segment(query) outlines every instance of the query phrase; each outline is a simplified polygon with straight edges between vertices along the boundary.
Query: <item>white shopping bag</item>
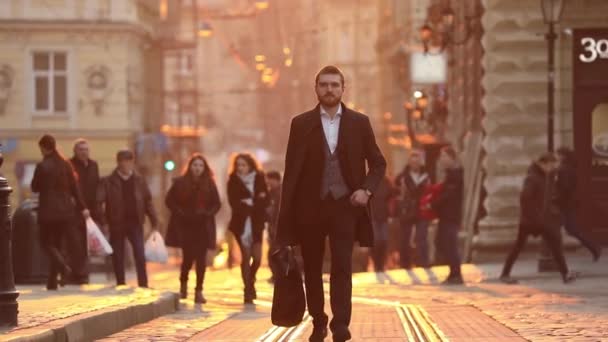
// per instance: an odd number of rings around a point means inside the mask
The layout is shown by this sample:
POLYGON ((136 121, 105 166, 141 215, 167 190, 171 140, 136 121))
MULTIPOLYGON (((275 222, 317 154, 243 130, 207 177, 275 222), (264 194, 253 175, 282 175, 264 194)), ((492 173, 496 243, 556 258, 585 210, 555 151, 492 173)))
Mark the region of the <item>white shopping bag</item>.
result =
POLYGON ((158 231, 154 231, 148 239, 145 244, 145 256, 146 260, 150 262, 163 263, 167 263, 168 259, 168 251, 165 245, 164 240, 162 236, 158 231))
POLYGON ((87 218, 86 222, 87 234, 87 242, 89 255, 94 256, 107 256, 112 254, 113 250, 111 246, 95 222, 91 218, 87 218))

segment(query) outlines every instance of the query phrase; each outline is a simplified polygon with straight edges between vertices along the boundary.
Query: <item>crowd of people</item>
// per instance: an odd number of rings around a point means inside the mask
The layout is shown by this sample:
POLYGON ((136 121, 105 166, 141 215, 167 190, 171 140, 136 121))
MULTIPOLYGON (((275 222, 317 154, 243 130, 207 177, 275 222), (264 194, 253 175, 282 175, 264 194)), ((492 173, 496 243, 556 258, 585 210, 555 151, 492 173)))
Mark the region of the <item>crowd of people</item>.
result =
MULTIPOLYGON (((143 177, 135 171, 134 153, 127 149, 116 152, 116 169, 108 176, 101 178, 97 163, 89 157, 89 144, 84 138, 74 142, 74 156, 69 160, 60 155, 53 136, 45 135, 38 142, 44 159, 36 167, 31 187, 39 196, 38 222, 41 228, 41 241, 49 256, 50 264, 47 288, 54 291, 62 280, 78 284, 88 283, 86 231, 85 219, 91 218, 103 227, 114 251, 112 259, 117 285, 125 284, 124 252, 126 239, 131 243, 139 287, 148 287, 144 249, 144 221, 147 216, 153 229, 158 229, 158 220, 148 185, 143 177), (62 251, 62 243, 67 246, 69 262, 62 251)), ((427 268, 431 266, 429 251, 429 228, 433 220, 438 219, 436 250, 442 254, 451 270, 445 284, 462 284, 458 236, 462 211, 463 189, 463 169, 453 148, 448 146, 442 150, 438 162, 444 181, 433 184, 425 166, 423 150, 413 149, 403 170, 393 179, 385 176, 371 199, 372 216, 374 231, 374 246, 370 252, 376 273, 384 271, 389 249, 389 221, 398 220, 398 238, 399 266, 407 270, 415 266, 427 268)), ((518 235, 513 249, 508 256, 500 279, 506 283, 518 282, 509 273, 528 237, 540 235, 549 247, 565 282, 573 281, 576 274, 569 273, 562 250, 559 229, 564 226, 567 232, 580 240, 597 261, 602 250, 577 229, 575 215, 576 201, 575 192, 574 157, 571 150, 562 147, 556 156, 550 153, 543 154, 530 166, 521 195, 521 217, 518 235)), ((166 246, 181 248, 183 257, 180 275, 180 292, 182 299, 188 296, 188 276, 193 264, 196 270, 195 303, 206 303, 202 292, 207 260, 207 251, 216 249, 216 229, 215 216, 221 208, 221 202, 213 171, 203 155, 196 153, 191 156, 183 174, 174 180, 164 201, 171 214, 166 235, 166 246)), ((250 304, 256 297, 255 283, 257 271, 261 264, 263 232, 268 227, 269 260, 274 247, 281 192, 281 173, 277 171, 264 172, 253 156, 244 153, 236 155, 228 178, 227 195, 232 214, 227 228, 235 237, 242 256, 241 273, 244 286, 244 301, 250 304)))
MULTIPOLYGON (((464 171, 455 149, 448 145, 442 148, 437 163, 439 181, 427 171, 424 151, 413 148, 410 152, 407 164, 394 180, 386 176, 386 162, 378 146, 368 117, 349 108, 341 100, 344 90, 345 77, 336 66, 326 66, 315 77, 315 90, 319 103, 315 108, 297 116, 292 120, 286 154, 284 175, 276 171, 265 173, 253 155, 243 153, 235 155, 229 175, 226 191, 231 213, 228 229, 240 249, 244 303, 252 303, 256 298, 256 276, 261 263, 264 232, 268 227, 270 251, 274 255, 290 254, 297 246, 302 257, 307 308, 313 319, 313 331, 309 341, 322 341, 328 335, 328 322, 335 341, 348 341, 351 337, 349 329, 352 306, 352 257, 355 241, 362 247, 372 247, 372 258, 376 272, 384 272, 390 238, 389 219, 399 222, 399 264, 401 268, 430 267, 429 229, 432 222, 437 221, 435 250, 440 253, 451 271, 442 284, 451 285, 463 284, 459 243, 464 193, 464 171), (324 311, 323 264, 327 239, 331 253, 330 302, 334 316, 330 323, 324 311)), ((74 158, 67 160, 59 153, 53 136, 45 135, 38 142, 44 160, 37 165, 31 185, 33 192, 39 193, 38 217, 42 245, 51 259, 47 289, 56 290, 61 277, 79 283, 87 283, 87 220, 97 221, 109 235, 117 285, 125 284, 125 240, 131 243, 139 287, 148 287, 143 226, 147 217, 153 229, 158 230, 159 223, 147 182, 135 169, 135 154, 127 149, 116 152, 116 169, 108 177, 100 178, 98 165, 90 159, 88 141, 79 138, 74 145, 74 158), (68 246, 69 264, 60 249, 64 242, 68 246)), ((562 148, 557 155, 546 153, 533 162, 525 179, 520 198, 521 215, 517 240, 507 259, 500 280, 510 284, 517 281, 510 276, 511 268, 530 235, 540 235, 549 247, 565 282, 572 282, 577 276, 569 271, 562 251, 560 230, 562 226, 590 250, 595 261, 600 257, 601 249, 584 237, 576 225, 576 194, 575 159, 571 150, 562 148)), ((206 303, 203 287, 208 251, 216 248, 216 216, 222 203, 212 169, 203 155, 194 153, 181 176, 174 180, 164 200, 170 214, 165 244, 182 249, 183 255, 180 276, 180 296, 188 298, 188 276, 193 264, 196 270, 195 303, 206 303)))

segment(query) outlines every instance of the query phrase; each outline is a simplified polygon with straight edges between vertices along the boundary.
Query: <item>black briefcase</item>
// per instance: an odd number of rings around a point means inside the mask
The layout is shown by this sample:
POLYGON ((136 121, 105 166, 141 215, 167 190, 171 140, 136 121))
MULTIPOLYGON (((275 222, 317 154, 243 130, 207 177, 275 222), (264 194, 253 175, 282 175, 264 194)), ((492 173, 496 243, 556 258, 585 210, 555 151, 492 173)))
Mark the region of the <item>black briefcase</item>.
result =
POLYGON ((279 249, 272 254, 271 259, 271 266, 274 271, 274 280, 275 278, 273 301, 271 313, 271 318, 274 325, 285 327, 294 327, 302 322, 306 306, 305 295, 302 279, 301 271, 295 259, 293 250, 290 246, 279 249))

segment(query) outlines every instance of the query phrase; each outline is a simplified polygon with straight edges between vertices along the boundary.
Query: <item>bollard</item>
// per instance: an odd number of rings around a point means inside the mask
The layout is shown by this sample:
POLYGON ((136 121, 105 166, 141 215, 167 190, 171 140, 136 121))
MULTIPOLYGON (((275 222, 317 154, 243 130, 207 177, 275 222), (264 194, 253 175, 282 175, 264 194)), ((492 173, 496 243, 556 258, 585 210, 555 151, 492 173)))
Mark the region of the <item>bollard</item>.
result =
MULTIPOLYGON (((9 196, 12 191, 8 184, 8 182, 4 177, 0 177, 0 326, 16 326, 18 322, 18 307, 17 298, 19 295, 15 287, 13 271, 13 266, 11 248, 11 233, 12 231, 10 219, 10 213, 9 196)), ((0 167, 2 167, 3 157, 0 150, 0 167)))

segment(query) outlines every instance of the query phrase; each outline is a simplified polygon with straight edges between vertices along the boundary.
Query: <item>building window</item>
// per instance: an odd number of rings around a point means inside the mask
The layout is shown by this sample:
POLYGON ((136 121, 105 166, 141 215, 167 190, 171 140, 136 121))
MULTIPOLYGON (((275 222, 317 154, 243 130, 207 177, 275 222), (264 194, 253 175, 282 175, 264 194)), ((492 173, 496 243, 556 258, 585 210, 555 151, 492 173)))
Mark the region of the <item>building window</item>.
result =
POLYGON ((67 53, 63 52, 33 52, 32 60, 34 92, 33 96, 34 104, 34 112, 43 114, 65 114, 67 111, 68 98, 67 65, 67 53))

